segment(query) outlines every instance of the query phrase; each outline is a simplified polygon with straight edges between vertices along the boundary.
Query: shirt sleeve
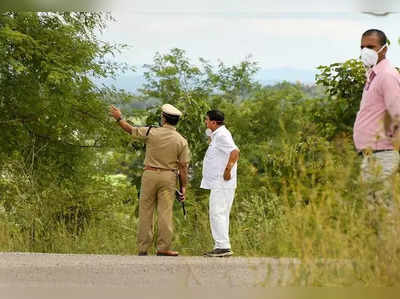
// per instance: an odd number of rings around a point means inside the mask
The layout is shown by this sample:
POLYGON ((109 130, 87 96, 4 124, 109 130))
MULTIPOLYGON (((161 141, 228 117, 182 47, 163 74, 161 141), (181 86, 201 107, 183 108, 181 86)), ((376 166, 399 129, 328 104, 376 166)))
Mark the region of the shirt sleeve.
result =
POLYGON ((190 152, 189 147, 187 142, 186 141, 181 152, 178 157, 178 159, 179 163, 186 163, 190 162, 190 152))
POLYGON ((149 128, 150 127, 134 127, 132 128, 132 132, 131 134, 133 139, 140 140, 144 140, 148 137, 146 135, 149 128))
POLYGON ((400 121, 400 81, 399 77, 398 77, 393 74, 385 74, 382 80, 382 91, 386 108, 392 119, 395 120, 400 121))
POLYGON ((232 136, 230 135, 221 135, 223 136, 218 136, 215 143, 216 148, 227 154, 229 154, 234 150, 238 149, 238 148, 234 142, 232 136))

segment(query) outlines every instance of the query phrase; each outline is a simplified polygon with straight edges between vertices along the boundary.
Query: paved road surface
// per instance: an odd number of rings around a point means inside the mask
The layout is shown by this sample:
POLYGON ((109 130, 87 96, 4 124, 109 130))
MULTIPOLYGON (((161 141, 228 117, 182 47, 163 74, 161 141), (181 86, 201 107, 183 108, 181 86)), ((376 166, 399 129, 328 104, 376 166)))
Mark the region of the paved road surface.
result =
POLYGON ((149 288, 160 287, 229 287, 276 286, 288 280, 294 264, 299 264, 295 259, 252 258, 233 257, 225 258, 185 257, 163 257, 151 256, 145 257, 131 256, 97 255, 49 254, 27 253, 0 253, 0 288, 10 287, 118 287, 136 288, 141 287, 149 288))

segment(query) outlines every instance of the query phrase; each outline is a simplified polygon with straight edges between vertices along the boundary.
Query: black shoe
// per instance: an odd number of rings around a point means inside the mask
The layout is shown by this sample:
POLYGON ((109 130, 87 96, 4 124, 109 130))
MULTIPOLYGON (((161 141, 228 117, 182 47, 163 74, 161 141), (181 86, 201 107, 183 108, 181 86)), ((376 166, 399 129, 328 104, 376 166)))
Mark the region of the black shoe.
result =
POLYGON ((172 256, 174 257, 179 255, 180 254, 176 251, 168 250, 164 251, 157 251, 157 256, 172 256))
POLYGON ((217 248, 209 252, 204 253, 204 256, 209 257, 228 257, 232 255, 234 253, 230 250, 232 249, 225 249, 217 248))
POLYGON ((138 256, 147 256, 148 255, 147 252, 140 252, 139 251, 138 256))

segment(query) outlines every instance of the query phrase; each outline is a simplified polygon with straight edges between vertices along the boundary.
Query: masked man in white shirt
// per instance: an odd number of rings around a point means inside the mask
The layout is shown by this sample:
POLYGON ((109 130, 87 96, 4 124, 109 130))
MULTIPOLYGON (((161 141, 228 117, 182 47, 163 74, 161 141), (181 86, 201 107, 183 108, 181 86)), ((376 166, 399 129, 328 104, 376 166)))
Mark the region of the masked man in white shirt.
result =
POLYGON ((203 255, 210 257, 223 257, 232 255, 231 246, 229 238, 229 217, 237 183, 237 162, 239 158, 239 150, 234 142, 231 134, 224 124, 224 114, 218 110, 212 110, 207 112, 205 122, 207 128, 206 133, 209 137, 209 145, 203 161, 203 166, 201 188, 210 190, 209 208, 210 222, 212 235, 215 243, 213 250, 203 255))

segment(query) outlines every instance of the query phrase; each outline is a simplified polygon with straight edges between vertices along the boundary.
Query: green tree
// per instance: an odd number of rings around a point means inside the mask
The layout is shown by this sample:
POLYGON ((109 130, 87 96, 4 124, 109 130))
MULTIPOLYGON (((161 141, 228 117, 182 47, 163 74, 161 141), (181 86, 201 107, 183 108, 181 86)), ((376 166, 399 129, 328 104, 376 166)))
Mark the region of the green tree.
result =
POLYGON ((221 61, 219 62, 216 70, 207 64, 205 65, 209 83, 212 86, 218 91, 218 94, 214 96, 214 103, 223 100, 233 103, 237 103, 249 97, 254 90, 260 88, 260 85, 255 81, 254 76, 258 70, 257 63, 250 60, 250 56, 237 65, 227 66, 221 61))
MULTIPOLYGON (((208 98, 212 91, 212 87, 208 83, 204 69, 191 63, 183 50, 175 48, 170 51, 170 53, 163 55, 156 53, 153 64, 144 66, 148 69, 144 74, 146 81, 141 91, 146 99, 157 99, 160 104, 170 103, 175 106, 183 112, 182 120, 178 124, 178 131, 188 140, 192 156, 192 166, 195 174, 198 175, 198 170, 201 166, 200 162, 206 146, 203 124, 205 114, 210 108, 208 98)), ((161 109, 147 109, 150 113, 147 123, 150 124, 157 122, 160 116, 161 109)))
POLYGON ((93 82, 93 78, 114 75, 118 69, 124 69, 121 65, 108 61, 107 57, 120 49, 121 47, 102 42, 96 36, 96 32, 103 29, 107 22, 111 19, 110 15, 101 13, 47 13, 8 12, 0 14, 0 126, 2 133, 0 137, 0 187, 1 199, 10 213, 25 214, 26 223, 22 226, 33 229, 36 219, 41 225, 44 234, 46 225, 52 226, 49 221, 57 220, 81 223, 88 219, 93 210, 107 204, 104 194, 107 183, 99 183, 95 177, 99 170, 97 154, 111 144, 115 144, 117 137, 110 128, 106 102, 113 90, 99 89, 93 82))
POLYGON ((97 40, 94 31, 105 26, 104 15, 88 13, 3 13, 0 18, 0 37, 1 41, 0 56, 0 100, 1 124, 3 128, 0 143, 2 153, 30 151, 33 140, 46 145, 44 150, 59 146, 70 149, 101 145, 108 126, 101 91, 92 83, 92 78, 114 74, 117 65, 106 60, 106 55, 115 52, 115 47, 97 40))
MULTIPOLYGON (((197 182, 201 175, 201 164, 207 144, 205 134, 204 118, 207 111, 212 108, 216 108, 222 102, 226 101, 231 103, 241 100, 252 92, 257 85, 252 78, 257 69, 256 64, 248 59, 237 65, 227 66, 221 62, 217 66, 213 66, 207 61, 201 58, 199 59, 200 65, 192 64, 183 50, 175 48, 165 55, 155 54, 153 65, 146 65, 147 71, 145 75, 146 83, 141 91, 145 99, 158 99, 161 104, 169 103, 179 108, 184 114, 182 120, 178 125, 178 129, 188 140, 192 156, 193 179, 197 182)), ((159 119, 160 111, 149 108, 150 116, 147 120, 148 125, 155 122, 159 119)))
POLYGON ((328 97, 323 99, 315 99, 311 110, 312 120, 318 124, 323 135, 331 138, 341 133, 351 135, 357 111, 358 111, 365 82, 365 69, 361 62, 355 59, 351 59, 343 63, 335 63, 328 66, 319 66, 318 69, 321 72, 315 77, 318 85, 325 87, 328 97))

